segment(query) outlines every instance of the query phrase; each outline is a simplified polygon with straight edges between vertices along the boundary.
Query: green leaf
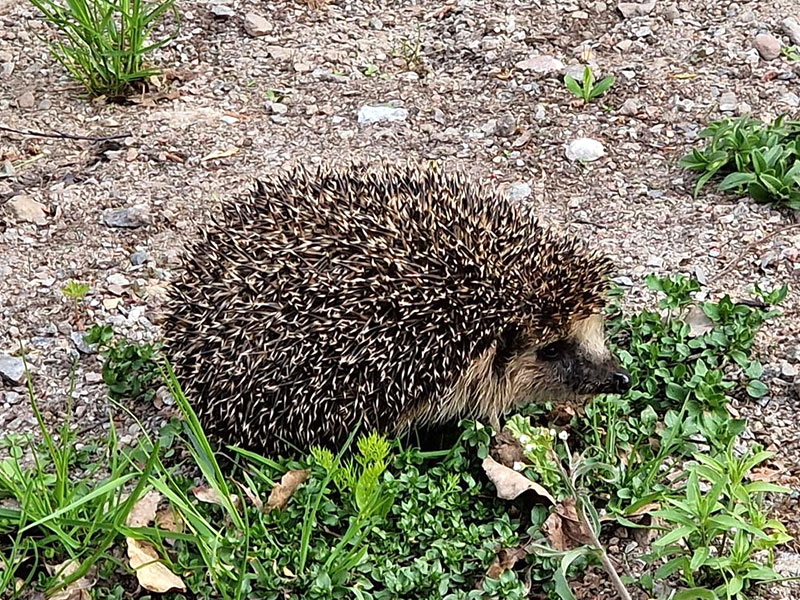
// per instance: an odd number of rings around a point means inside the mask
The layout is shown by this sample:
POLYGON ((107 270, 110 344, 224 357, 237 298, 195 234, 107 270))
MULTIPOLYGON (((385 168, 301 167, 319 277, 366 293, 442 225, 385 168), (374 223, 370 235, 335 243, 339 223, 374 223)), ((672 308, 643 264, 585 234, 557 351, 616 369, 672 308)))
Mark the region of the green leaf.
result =
POLYGON ((591 98, 595 98, 600 96, 604 94, 615 82, 615 77, 606 77, 593 87, 591 93, 591 98))
POLYGON ((791 489, 786 487, 766 482, 757 481, 743 486, 748 493, 791 493, 791 489))
POLYGON ((565 85, 572 94, 581 99, 583 96, 582 90, 577 82, 574 78, 567 74, 564 78, 565 85))
POLYGON ((756 176, 750 173, 744 173, 734 172, 725 177, 719 186, 719 189, 723 191, 740 188, 745 186, 750 183, 756 181, 756 176))
POLYGON ((675 529, 653 542, 653 546, 659 547, 668 545, 674 543, 693 532, 698 528, 694 525, 690 526, 682 526, 675 529))
POLYGON ((743 578, 739 575, 735 575, 727 582, 727 592, 729 596, 734 596, 742 590, 743 586, 743 578))
POLYGON ((697 548, 694 553, 690 562, 690 568, 692 571, 696 571, 705 564, 705 562, 711 552, 707 546, 702 546, 697 548))
POLYGON ((709 523, 722 531, 729 531, 734 529, 738 529, 746 531, 754 535, 759 538, 766 538, 767 536, 764 532, 739 518, 729 514, 720 514, 712 517, 708 520, 709 523))
POLYGON ((746 390, 749 395, 754 398, 761 398, 769 393, 767 386, 759 380, 755 379, 749 382, 746 386, 746 390))
POLYGON ((713 591, 706 588, 695 587, 690 589, 683 590, 677 593, 673 596, 673 600, 719 600, 717 595, 713 591))

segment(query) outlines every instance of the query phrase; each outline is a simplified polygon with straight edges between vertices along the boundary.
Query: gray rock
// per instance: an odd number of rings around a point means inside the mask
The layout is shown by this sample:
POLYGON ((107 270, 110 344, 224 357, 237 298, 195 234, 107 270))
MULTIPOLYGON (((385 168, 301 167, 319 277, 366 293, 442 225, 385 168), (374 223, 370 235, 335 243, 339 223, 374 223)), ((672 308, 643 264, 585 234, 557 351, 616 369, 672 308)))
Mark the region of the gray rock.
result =
POLYGON ((135 266, 139 266, 144 264, 148 261, 148 256, 146 252, 142 251, 137 251, 130 255, 130 262, 135 266))
POLYGON ((137 228, 151 223, 149 211, 146 205, 135 205, 129 208, 108 209, 103 212, 102 216, 102 220, 105 225, 110 227, 125 228, 137 228))
POLYGON ((404 108, 388 106, 375 106, 363 105, 358 112, 358 124, 364 125, 382 122, 388 122, 403 121, 408 118, 408 111, 404 108))
POLYGON ((0 378, 4 379, 13 384, 20 385, 25 381, 25 367, 22 359, 8 355, 0 355, 0 378))
POLYGON ((596 140, 589 138, 580 138, 573 141, 567 146, 566 153, 567 158, 572 161, 589 162, 595 161, 604 156, 605 152, 603 144, 596 140))
POLYGON ((664 19, 670 22, 674 21, 680 18, 680 12, 677 6, 673 4, 665 8, 663 12, 664 19))
POLYGON ((34 223, 38 225, 45 225, 47 222, 47 217, 44 205, 38 202, 31 197, 26 195, 16 195, 8 202, 8 206, 13 216, 20 221, 34 223))
POLYGON ((781 374, 790 380, 793 380, 800 372, 796 366, 789 363, 790 362, 783 361, 781 367, 781 374))
POLYGON ((78 352, 86 355, 95 354, 97 351, 94 345, 87 344, 85 340, 85 334, 80 332, 75 331, 70 334, 70 338, 78 352))
POLYGON ((800 107, 800 96, 793 92, 789 92, 780 97, 780 102, 794 108, 800 107))
POLYGON ((282 103, 276 102, 268 102, 268 108, 272 114, 281 115, 285 115, 288 111, 288 106, 282 103))
POLYGON ((634 284, 631 278, 626 276, 618 276, 612 280, 619 285, 627 287, 632 287, 634 284))
POLYGON ((19 403, 22 399, 22 395, 16 392, 12 391, 6 391, 4 394, 5 402, 10 405, 15 405, 19 403))
POLYGON ((790 39, 793 44, 800 46, 800 23, 795 19, 791 17, 787 17, 782 21, 782 25, 783 29, 786 34, 790 39))
POLYGON ((738 100, 735 93, 731 92, 726 92, 721 95, 719 101, 719 110, 723 112, 734 112, 737 107, 738 100))
POLYGON ((525 200, 532 195, 532 189, 530 185, 524 182, 516 182, 508 187, 507 191, 508 199, 513 202, 520 202, 525 200))
POLYGON ((494 129, 494 134, 500 137, 510 137, 517 131, 517 125, 515 117, 511 113, 507 113, 500 116, 497 120, 494 129))
POLYGON ((628 98, 622 105, 619 110, 620 114, 627 116, 636 116, 639 112, 641 108, 641 103, 638 99, 634 98, 628 98))
POLYGON ((273 29, 272 24, 265 18, 261 15, 256 13, 250 12, 245 15, 244 20, 244 29, 247 34, 253 37, 260 37, 269 34, 273 29))
POLYGON ((564 63, 556 57, 549 55, 537 55, 516 63, 516 68, 523 70, 531 71, 537 74, 544 75, 559 74, 563 72, 565 67, 564 63))
POLYGON ((235 14, 234 10, 229 6, 222 4, 216 4, 211 7, 211 11, 213 15, 219 18, 232 18, 235 14))
POLYGON ((649 14, 655 7, 655 2, 622 2, 618 4, 617 8, 624 18, 629 18, 635 16, 644 16, 649 14))
POLYGON ((754 40, 753 45, 762 59, 767 61, 777 59, 781 53, 781 41, 769 34, 758 34, 754 40))
POLYGON ((35 103, 35 99, 33 93, 29 91, 26 91, 16 99, 19 108, 25 109, 29 109, 34 107, 35 103))

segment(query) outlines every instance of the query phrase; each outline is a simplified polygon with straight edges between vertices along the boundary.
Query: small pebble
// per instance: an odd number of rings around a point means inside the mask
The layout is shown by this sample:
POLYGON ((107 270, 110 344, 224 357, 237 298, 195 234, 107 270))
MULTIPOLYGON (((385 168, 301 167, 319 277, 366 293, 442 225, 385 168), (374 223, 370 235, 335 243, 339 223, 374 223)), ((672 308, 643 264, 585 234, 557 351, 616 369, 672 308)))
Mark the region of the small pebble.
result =
POLYGON ((781 53, 781 41, 769 34, 765 34, 761 33, 755 37, 753 45, 762 59, 767 61, 777 59, 781 53))
POLYGON ((567 146, 566 153, 567 158, 572 161, 589 162, 595 161, 604 156, 605 152, 603 144, 596 140, 589 138, 581 138, 573 141, 567 146))
POLYGON ((375 106, 363 105, 358 112, 358 123, 361 125, 371 124, 381 122, 393 122, 406 120, 408 116, 408 112, 405 108, 401 108, 388 106, 375 106))
POLYGON ((246 14, 244 18, 244 28, 246 33, 252 37, 260 37, 269 34, 273 29, 272 24, 264 17, 256 13, 251 12, 246 14))
POLYGON ((13 357, 9 355, 0 355, 0 379, 4 379, 16 385, 22 384, 25 379, 25 369, 23 360, 17 357, 13 357))

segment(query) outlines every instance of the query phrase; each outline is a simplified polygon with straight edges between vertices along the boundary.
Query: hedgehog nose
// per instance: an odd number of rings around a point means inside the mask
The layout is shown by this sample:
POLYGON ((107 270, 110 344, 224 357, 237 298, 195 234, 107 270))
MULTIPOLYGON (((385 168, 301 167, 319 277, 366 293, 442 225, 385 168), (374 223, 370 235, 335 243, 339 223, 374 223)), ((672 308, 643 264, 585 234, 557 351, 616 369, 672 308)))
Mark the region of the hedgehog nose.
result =
POLYGON ((631 385, 631 379, 629 373, 623 369, 620 369, 610 374, 610 386, 613 393, 622 394, 628 391, 631 385))

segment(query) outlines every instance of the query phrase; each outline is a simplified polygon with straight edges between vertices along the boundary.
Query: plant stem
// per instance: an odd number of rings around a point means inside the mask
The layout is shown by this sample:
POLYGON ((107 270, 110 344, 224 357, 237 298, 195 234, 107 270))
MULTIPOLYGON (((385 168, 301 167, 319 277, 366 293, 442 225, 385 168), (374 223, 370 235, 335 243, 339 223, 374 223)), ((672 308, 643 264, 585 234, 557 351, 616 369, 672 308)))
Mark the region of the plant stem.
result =
POLYGON ((583 502, 580 498, 576 497, 576 512, 582 528, 588 533, 593 546, 598 550, 604 569, 608 574, 612 584, 620 597, 624 600, 631 600, 631 597, 604 548, 599 541, 592 525, 586 516, 583 506, 583 502))

